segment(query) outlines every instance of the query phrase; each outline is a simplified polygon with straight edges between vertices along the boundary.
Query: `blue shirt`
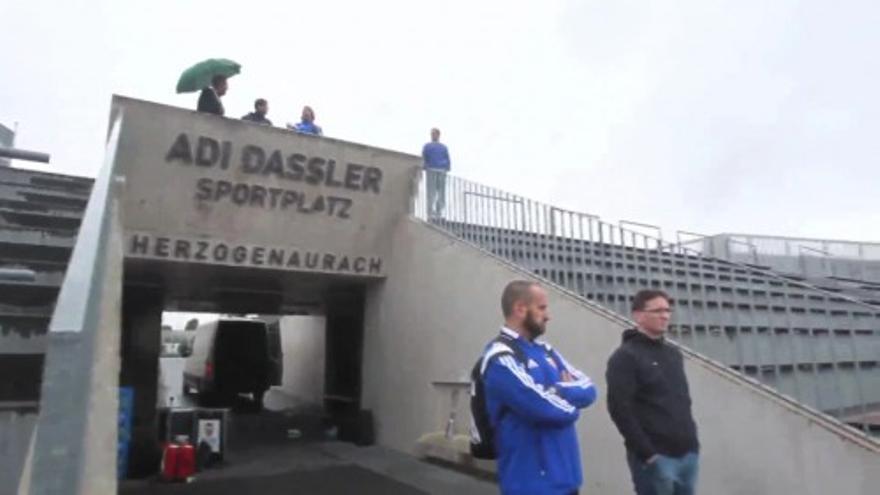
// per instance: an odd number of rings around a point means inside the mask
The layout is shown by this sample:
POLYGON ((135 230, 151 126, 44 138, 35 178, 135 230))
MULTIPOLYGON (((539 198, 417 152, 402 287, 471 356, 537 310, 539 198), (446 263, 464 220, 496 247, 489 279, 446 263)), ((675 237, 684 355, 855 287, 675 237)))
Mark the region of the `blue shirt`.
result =
POLYGON ((422 153, 425 168, 435 170, 449 171, 451 167, 451 163, 447 147, 443 144, 439 142, 430 142, 424 145, 422 153))
POLYGON ((578 490, 582 482, 581 464, 577 437, 574 425, 579 416, 578 410, 589 406, 595 401, 597 394, 596 388, 588 377, 565 361, 560 354, 541 341, 528 341, 505 327, 502 331, 515 339, 527 358, 527 363, 519 363, 503 343, 495 342, 486 349, 483 360, 487 410, 495 435, 499 484, 504 495, 566 495, 578 490), (562 371, 568 371, 573 381, 563 382, 562 371))
POLYGON ((302 121, 294 125, 294 130, 299 133, 317 135, 322 135, 322 131, 321 127, 316 125, 312 122, 306 122, 302 121))

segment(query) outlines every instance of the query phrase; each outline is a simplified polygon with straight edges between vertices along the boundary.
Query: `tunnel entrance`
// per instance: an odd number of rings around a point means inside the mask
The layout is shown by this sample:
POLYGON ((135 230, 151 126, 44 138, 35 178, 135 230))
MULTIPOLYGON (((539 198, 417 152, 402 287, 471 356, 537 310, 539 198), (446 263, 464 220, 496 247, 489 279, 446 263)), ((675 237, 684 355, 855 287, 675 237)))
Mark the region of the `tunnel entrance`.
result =
POLYGON ((253 272, 229 268, 173 270, 159 262, 128 259, 123 294, 121 346, 120 389, 131 396, 130 440, 125 478, 134 479, 154 478, 160 471, 163 446, 177 435, 188 434, 190 443, 198 447, 203 431, 202 417, 222 418, 224 462, 241 462, 245 452, 256 453, 279 443, 333 440, 365 445, 374 443, 372 415, 361 407, 365 296, 373 282, 344 279, 330 275, 253 272))

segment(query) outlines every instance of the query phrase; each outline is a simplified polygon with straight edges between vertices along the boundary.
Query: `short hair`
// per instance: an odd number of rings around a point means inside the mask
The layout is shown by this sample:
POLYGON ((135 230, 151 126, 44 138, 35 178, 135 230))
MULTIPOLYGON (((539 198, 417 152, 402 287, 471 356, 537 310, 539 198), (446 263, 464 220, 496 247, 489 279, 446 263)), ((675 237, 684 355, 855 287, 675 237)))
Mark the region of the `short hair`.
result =
POLYGON ((632 311, 640 311, 645 309, 647 303, 652 300, 658 298, 662 298, 666 300, 666 302, 671 304, 672 301, 669 295, 665 292, 661 290, 649 289, 638 291, 635 295, 632 302, 632 311))
POLYGON ((515 280, 507 284, 503 291, 501 301, 502 312, 505 318, 511 316, 513 309, 515 303, 522 301, 527 303, 531 302, 531 288, 539 285, 535 282, 524 280, 515 280))
POLYGON ((432 134, 433 132, 437 132, 438 134, 440 133, 440 129, 435 127, 431 129, 432 134))
POLYGON ((211 82, 212 86, 216 86, 224 82, 228 79, 227 76, 221 75, 217 74, 219 75, 214 75, 211 80, 211 82))
POLYGON ((259 98, 255 100, 254 105, 255 109, 260 106, 265 105, 267 104, 267 100, 263 98, 259 98))

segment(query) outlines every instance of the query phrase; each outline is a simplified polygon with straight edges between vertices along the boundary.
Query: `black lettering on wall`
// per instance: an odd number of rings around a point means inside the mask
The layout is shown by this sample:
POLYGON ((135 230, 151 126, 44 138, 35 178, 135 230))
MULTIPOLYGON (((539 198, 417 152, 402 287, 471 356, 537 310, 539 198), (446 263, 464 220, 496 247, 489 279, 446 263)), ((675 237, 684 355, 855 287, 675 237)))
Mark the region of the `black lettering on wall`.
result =
POLYGON ((281 203, 281 209, 285 209, 289 206, 296 203, 298 195, 294 191, 286 190, 283 195, 281 203))
POLYGON ((243 246, 238 246, 233 249, 233 260, 236 264, 240 264, 247 260, 247 248, 243 246))
POLYGON ((195 164, 204 167, 210 167, 216 164, 220 157, 220 144, 217 140, 204 136, 200 136, 197 142, 197 146, 195 164))
POLYGON ((223 147, 221 157, 222 155, 221 162, 221 167, 223 170, 227 170, 229 166, 231 156, 232 148, 232 143, 229 141, 224 141, 222 145, 223 147))
POLYGON ((229 196, 232 190, 232 184, 227 181, 221 180, 215 182, 214 197, 215 202, 227 196, 229 196))
POLYGON ((331 254, 324 254, 323 259, 323 266, 322 266, 324 270, 332 270, 334 269, 335 261, 335 256, 331 254))
POLYGON ((263 176, 270 175, 274 175, 280 178, 284 177, 283 159, 280 151, 276 150, 270 156, 262 172, 263 176))
POLYGON ((198 241, 197 243, 198 249, 195 255, 195 259, 199 261, 203 261, 207 259, 207 257, 205 254, 209 246, 209 243, 205 241, 198 241))
POLYGON ((298 252, 297 251, 293 251, 290 256, 287 263, 287 267, 300 267, 300 257, 298 252))
POLYGON ((186 240, 177 240, 175 243, 174 258, 183 259, 189 259, 190 255, 190 242, 186 240))
POLYGON ((132 236, 132 241, 130 253, 134 254, 138 254, 147 255, 149 248, 149 243, 150 239, 148 236, 136 235, 138 234, 132 236))
POLYGON ((188 136, 184 133, 180 133, 166 155, 166 162, 172 162, 178 160, 182 162, 182 164, 191 165, 193 162, 193 156, 188 136))
POLYGON ((307 169, 308 173, 306 174, 305 181, 310 184, 317 185, 321 183, 324 179, 324 171, 325 159, 318 157, 314 157, 308 160, 307 169))
POLYGON ((320 261, 320 255, 317 253, 306 253, 305 258, 305 264, 307 268, 313 269, 317 268, 320 261))
POLYGON ((252 251, 251 262, 252 264, 262 266, 264 263, 265 248, 261 247, 255 247, 252 251))
POLYGON ((358 164, 348 163, 346 170, 344 184, 347 189, 358 191, 361 189, 363 178, 364 166, 358 164))
POLYGON ((156 240, 154 252, 155 256, 164 258, 168 257, 169 253, 169 247, 170 239, 162 237, 156 238, 156 240))
POLYGON ((335 178, 335 172, 336 162, 330 158, 327 163, 327 178, 325 184, 330 187, 340 187, 344 184, 335 178))
POLYGON ((381 272, 382 263, 381 259, 377 258, 372 258, 370 261, 370 274, 380 274, 381 272))
POLYGON ((215 261, 224 262, 228 256, 229 252, 229 248, 225 244, 219 243, 214 247, 213 252, 213 257, 215 261))
POLYGON ((250 206, 259 206, 260 208, 264 208, 264 201, 267 190, 263 186, 255 185, 251 188, 250 206))
POLYGON ((278 205, 278 197, 285 191, 279 188, 269 188, 270 200, 270 204, 272 209, 276 209, 278 205))
POLYGON ((212 179, 206 178, 202 178, 197 181, 196 187, 197 191, 195 198, 196 200, 201 201, 209 200, 211 196, 213 183, 212 179))
POLYGON ((352 199, 342 198, 336 198, 339 203, 339 209, 337 215, 338 218, 342 218, 346 219, 350 218, 350 210, 353 203, 352 199))
POLYGON ((368 167, 365 172, 365 176, 363 182, 363 191, 372 191, 376 194, 380 194, 381 188, 381 183, 383 175, 381 169, 374 167, 368 167))
POLYGON ((238 205, 241 206, 246 204, 248 200, 249 194, 249 185, 242 183, 240 183, 235 185, 232 198, 233 202, 238 205))
POLYGON ((355 259, 354 265, 354 269, 355 273, 363 273, 366 269, 366 259, 362 257, 359 257, 355 259))
POLYGON ((351 269, 349 259, 347 256, 343 256, 341 259, 337 268, 338 271, 350 271, 351 269))
POLYGON ((325 199, 323 195, 319 195, 313 202, 310 208, 310 212, 316 213, 325 211, 325 199))
POLYGON ((244 147, 242 154, 242 170, 246 173, 251 174, 258 173, 262 168, 265 161, 265 153, 262 148, 252 145, 248 145, 244 147))
POLYGON ((301 154, 293 154, 288 157, 287 164, 288 172, 286 175, 287 179, 295 181, 301 181, 305 173, 305 164, 307 157, 301 154))
POLYGON ((280 249, 271 249, 269 253, 268 260, 268 265, 273 266, 284 266, 284 250, 280 249))

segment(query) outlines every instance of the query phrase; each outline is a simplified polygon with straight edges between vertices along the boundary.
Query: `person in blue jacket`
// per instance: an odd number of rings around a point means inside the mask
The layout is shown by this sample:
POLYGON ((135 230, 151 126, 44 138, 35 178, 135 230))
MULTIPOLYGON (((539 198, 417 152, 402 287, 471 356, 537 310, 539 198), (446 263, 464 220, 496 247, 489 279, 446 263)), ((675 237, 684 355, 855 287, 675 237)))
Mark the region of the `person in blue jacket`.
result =
POLYGON ((486 404, 496 443, 498 477, 502 495, 575 495, 582 483, 582 476, 578 442, 574 425, 579 416, 579 410, 590 406, 597 397, 597 389, 588 377, 570 364, 548 344, 538 339, 545 331, 549 318, 547 294, 537 283, 520 280, 509 283, 504 289, 501 302, 505 322, 501 339, 496 339, 487 347, 482 360, 486 404), (511 346, 519 346, 524 363, 511 350, 511 346))
POLYGON ((432 140, 423 146, 422 155, 426 172, 427 206, 429 218, 440 218, 444 214, 446 198, 446 178, 451 169, 451 161, 447 146, 439 141, 441 131, 437 128, 432 128, 430 134, 432 140))
POLYGON ((295 124, 287 124, 288 129, 304 134, 310 134, 319 136, 323 136, 323 131, 321 127, 315 124, 315 114, 313 110, 310 106, 304 106, 301 115, 301 121, 295 124))

